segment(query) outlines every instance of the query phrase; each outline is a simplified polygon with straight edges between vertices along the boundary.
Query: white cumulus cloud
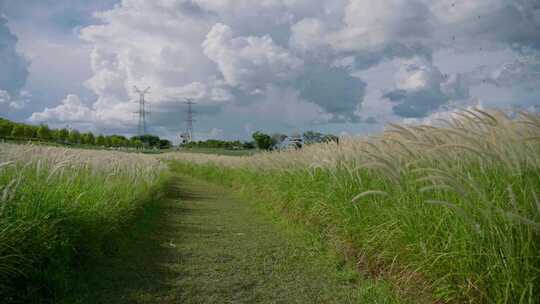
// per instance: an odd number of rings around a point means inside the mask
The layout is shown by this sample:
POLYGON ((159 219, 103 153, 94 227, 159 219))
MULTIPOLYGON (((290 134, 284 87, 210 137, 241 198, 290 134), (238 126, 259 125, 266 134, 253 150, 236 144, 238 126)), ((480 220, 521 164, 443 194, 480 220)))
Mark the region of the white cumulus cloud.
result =
POLYGON ((185 99, 192 98, 206 130, 219 127, 225 133, 241 133, 244 125, 259 120, 276 126, 307 127, 315 125, 377 123, 408 118, 418 119, 493 98, 496 106, 510 104, 509 99, 524 100, 523 106, 531 106, 540 95, 537 84, 538 62, 526 58, 536 58, 540 52, 540 7, 536 0, 378 0, 267 0, 263 1, 241 0, 122 0, 118 5, 95 14, 97 22, 81 29, 78 36, 91 48, 91 75, 85 84, 96 96, 91 105, 79 104, 64 101, 57 107, 34 113, 33 118, 60 120, 78 119, 76 108, 88 112, 95 126, 131 132, 136 128, 137 96, 132 89, 134 85, 152 87, 147 99, 152 109, 151 125, 157 130, 170 133, 180 131, 185 99))
POLYGON ((285 49, 276 45, 270 36, 254 37, 255 36, 243 37, 234 37, 231 28, 225 24, 218 23, 211 29, 202 45, 205 53, 209 58, 217 64, 227 84, 231 86, 250 90, 263 87, 274 82, 281 82, 293 79, 298 72, 302 68, 303 62, 301 59, 295 57, 285 49))
POLYGON ((46 108, 45 111, 33 113, 29 120, 32 122, 44 122, 65 123, 69 122, 80 123, 87 123, 95 121, 95 114, 90 108, 83 104, 77 95, 69 94, 62 102, 61 104, 53 108, 46 108))

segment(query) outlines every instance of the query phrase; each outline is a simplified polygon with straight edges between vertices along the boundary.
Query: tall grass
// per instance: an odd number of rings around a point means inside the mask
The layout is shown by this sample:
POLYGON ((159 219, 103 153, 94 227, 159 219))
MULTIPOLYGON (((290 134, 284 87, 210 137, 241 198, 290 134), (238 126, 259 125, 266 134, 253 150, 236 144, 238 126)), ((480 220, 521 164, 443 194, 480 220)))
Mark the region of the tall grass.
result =
POLYGON ((39 302, 53 298, 60 292, 69 288, 69 274, 90 256, 109 254, 114 251, 114 235, 131 220, 138 209, 156 195, 166 175, 165 166, 151 156, 110 152, 71 150, 58 148, 1 144, 0 149, 0 297, 2 303, 19 302, 39 302))
POLYGON ((416 126, 390 125, 381 135, 360 139, 344 139, 339 145, 332 143, 311 146, 298 151, 276 152, 238 158, 169 154, 168 159, 184 160, 177 169, 237 188, 250 198, 261 201, 297 220, 319 230, 366 273, 390 279, 403 293, 430 292, 434 298, 447 302, 496 303, 540 303, 540 116, 529 113, 511 113, 477 110, 457 112, 450 120, 441 121, 435 126, 416 126))

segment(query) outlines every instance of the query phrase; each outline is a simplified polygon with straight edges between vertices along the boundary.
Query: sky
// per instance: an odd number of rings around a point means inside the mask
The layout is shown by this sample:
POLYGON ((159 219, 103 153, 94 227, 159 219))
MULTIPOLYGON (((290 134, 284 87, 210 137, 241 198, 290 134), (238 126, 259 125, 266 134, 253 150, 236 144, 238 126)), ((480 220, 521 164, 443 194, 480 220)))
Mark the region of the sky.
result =
POLYGON ((96 133, 134 135, 137 131, 138 96, 132 87, 151 88, 147 96, 149 132, 174 140, 185 128, 185 98, 193 99, 196 114, 195 139, 249 139, 253 131, 292 133, 312 130, 340 135, 359 135, 380 132, 386 123, 429 123, 458 109, 473 107, 540 111, 540 0, 306 0, 0 0, 0 116, 27 123, 46 123, 54 127, 68 126, 96 133))

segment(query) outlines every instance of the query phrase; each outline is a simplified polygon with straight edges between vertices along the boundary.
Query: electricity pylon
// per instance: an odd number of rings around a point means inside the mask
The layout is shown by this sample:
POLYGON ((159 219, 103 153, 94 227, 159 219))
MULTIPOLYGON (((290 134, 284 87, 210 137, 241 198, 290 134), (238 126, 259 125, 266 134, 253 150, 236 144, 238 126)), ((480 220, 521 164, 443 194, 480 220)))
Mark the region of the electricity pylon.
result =
POLYGON ((187 104, 186 115, 185 123, 186 125, 186 131, 185 133, 187 137, 187 141, 189 142, 193 140, 193 136, 194 130, 193 130, 194 114, 192 107, 195 104, 192 99, 186 98, 185 104, 186 103, 187 104))
POLYGON ((138 135, 141 136, 146 134, 146 114, 150 114, 146 110, 146 106, 145 95, 149 93, 150 87, 145 88, 147 89, 142 90, 138 89, 135 85, 134 89, 137 94, 139 94, 139 109, 137 113, 139 114, 138 129, 138 135))

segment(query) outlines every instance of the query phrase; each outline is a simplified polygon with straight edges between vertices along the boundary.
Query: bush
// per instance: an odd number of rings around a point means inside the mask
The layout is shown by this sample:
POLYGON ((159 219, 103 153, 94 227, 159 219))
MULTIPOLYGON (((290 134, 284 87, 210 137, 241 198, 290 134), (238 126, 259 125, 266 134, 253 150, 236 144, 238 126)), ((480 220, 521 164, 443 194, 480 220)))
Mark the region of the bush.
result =
POLYGON ((261 132, 257 131, 252 136, 254 140, 257 147, 258 148, 262 150, 271 150, 272 148, 275 144, 276 143, 274 139, 270 136, 261 132))

